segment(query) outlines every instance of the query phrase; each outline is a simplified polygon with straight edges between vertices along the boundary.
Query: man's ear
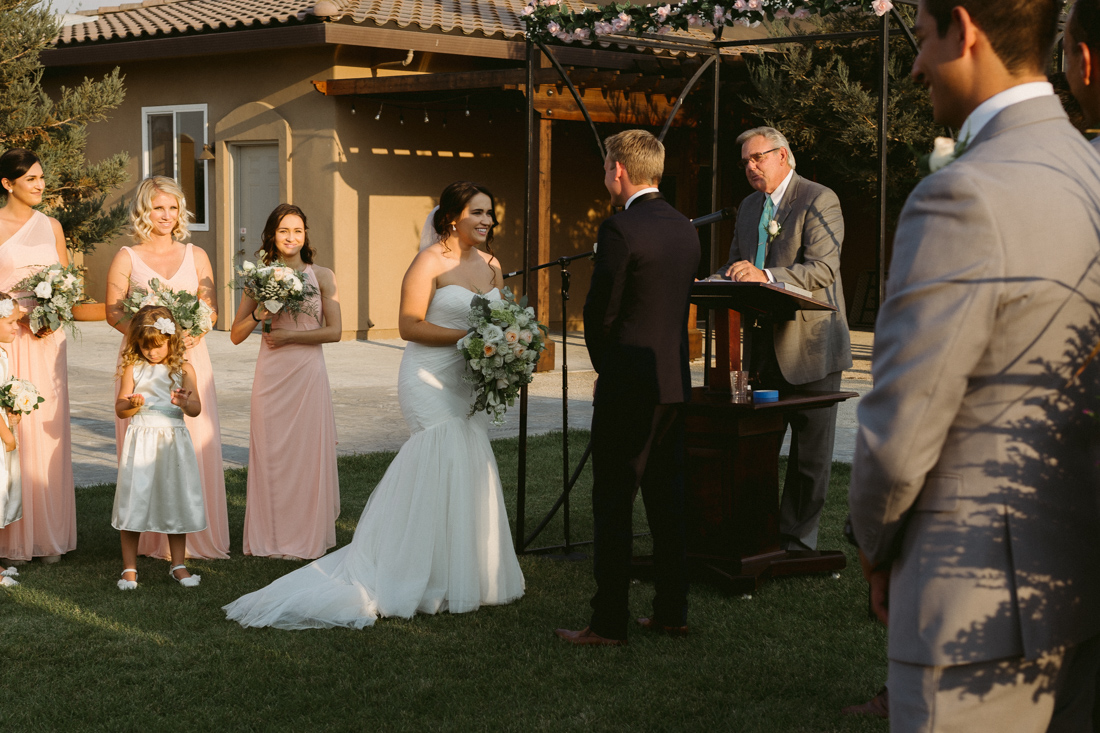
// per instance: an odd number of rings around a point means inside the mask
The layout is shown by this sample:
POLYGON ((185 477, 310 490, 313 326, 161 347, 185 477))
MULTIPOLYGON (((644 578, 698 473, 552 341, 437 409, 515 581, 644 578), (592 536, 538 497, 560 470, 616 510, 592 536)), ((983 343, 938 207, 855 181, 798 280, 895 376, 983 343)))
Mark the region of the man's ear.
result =
POLYGON ((981 29, 975 24, 968 11, 963 6, 956 6, 951 10, 952 20, 947 31, 948 36, 956 34, 959 56, 972 53, 982 33, 981 29))
POLYGON ((1078 52, 1078 57, 1077 61, 1080 65, 1080 73, 1082 81, 1085 86, 1089 86, 1096 83, 1099 78, 1100 69, 1094 68, 1094 64, 1100 63, 1100 55, 1094 55, 1087 44, 1081 42, 1076 44, 1076 48, 1078 52))

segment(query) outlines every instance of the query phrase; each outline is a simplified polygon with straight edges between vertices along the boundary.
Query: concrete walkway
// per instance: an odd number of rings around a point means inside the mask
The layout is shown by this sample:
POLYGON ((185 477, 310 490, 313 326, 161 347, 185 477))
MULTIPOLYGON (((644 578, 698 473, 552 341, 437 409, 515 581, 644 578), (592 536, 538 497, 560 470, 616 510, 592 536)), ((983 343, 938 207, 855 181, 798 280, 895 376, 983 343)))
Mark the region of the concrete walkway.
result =
MULTIPOLYGON (((325 345, 324 350, 331 385, 340 455, 398 449, 409 436, 397 399, 397 373, 404 346, 403 340, 351 341, 325 345)), ((69 371, 73 437, 74 474, 77 487, 115 482, 117 472, 113 404, 113 378, 121 335, 103 322, 81 323, 77 337, 69 339, 69 371)), ((215 374, 226 468, 247 466, 249 435, 250 392, 260 339, 255 335, 237 347, 231 344, 227 332, 215 331, 206 336, 215 374)), ((529 389, 529 435, 562 429, 562 334, 555 334, 557 370, 538 374, 529 389)), ((580 334, 569 333, 567 345, 570 428, 586 429, 590 426, 592 385, 595 377, 580 334)), ((854 369, 845 373, 842 388, 862 394, 870 389, 870 359, 872 333, 853 332, 854 369)), ((856 398, 840 405, 835 460, 853 460, 856 398)), ((509 412, 504 426, 490 430, 492 438, 518 435, 518 406, 509 412)), ((692 364, 694 384, 702 384, 702 360, 692 364)))

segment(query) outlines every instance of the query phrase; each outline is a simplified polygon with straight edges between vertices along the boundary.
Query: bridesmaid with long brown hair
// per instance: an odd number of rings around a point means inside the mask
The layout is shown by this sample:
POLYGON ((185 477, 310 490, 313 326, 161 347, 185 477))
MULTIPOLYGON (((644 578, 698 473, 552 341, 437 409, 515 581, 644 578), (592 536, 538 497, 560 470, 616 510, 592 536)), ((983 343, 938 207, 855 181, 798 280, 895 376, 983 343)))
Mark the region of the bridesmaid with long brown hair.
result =
POLYGON ((286 313, 272 314, 245 293, 231 330, 231 339, 236 345, 248 338, 259 324, 269 317, 273 320, 270 333, 263 333, 252 387, 247 499, 243 539, 243 554, 293 560, 318 558, 336 544, 335 525, 340 509, 335 420, 322 344, 339 341, 342 327, 339 299, 334 271, 315 264, 305 213, 293 204, 280 204, 271 212, 262 234, 260 255, 264 265, 281 264, 301 272, 318 293, 311 298, 312 313, 302 313, 295 317, 286 313))
MULTIPOLYGON (((125 335, 130 323, 123 320, 121 302, 128 296, 133 283, 148 289, 148 282, 155 278, 164 286, 194 293, 216 311, 216 298, 211 263, 203 249, 182 241, 189 236, 187 225, 190 219, 183 192, 173 179, 155 175, 141 182, 130 206, 130 231, 135 244, 131 247, 123 247, 115 257, 108 272, 106 305, 108 323, 125 335)), ((188 535, 187 557, 225 560, 229 555, 229 536, 220 428, 213 372, 204 336, 184 336, 187 361, 194 367, 202 412, 197 416, 184 418, 193 441, 200 469, 208 528, 188 535)), ((167 559, 170 555, 166 534, 142 533, 139 545, 139 554, 167 559)), ((116 440, 120 451, 129 421, 116 417, 116 440)))
MULTIPOLYGON (((0 556, 15 564, 38 556, 44 562, 55 562, 77 545, 74 481, 72 471, 70 419, 67 375, 66 338, 64 332, 49 332, 36 336, 23 321, 10 347, 12 374, 33 380, 45 400, 37 410, 21 422, 17 430, 22 481, 23 518, 0 530, 0 556)), ((0 210, 0 290, 10 292, 13 285, 43 267, 56 263, 69 264, 64 234, 59 222, 35 210, 45 194, 44 170, 35 153, 24 149, 12 149, 0 156, 0 183, 7 201, 0 210)))

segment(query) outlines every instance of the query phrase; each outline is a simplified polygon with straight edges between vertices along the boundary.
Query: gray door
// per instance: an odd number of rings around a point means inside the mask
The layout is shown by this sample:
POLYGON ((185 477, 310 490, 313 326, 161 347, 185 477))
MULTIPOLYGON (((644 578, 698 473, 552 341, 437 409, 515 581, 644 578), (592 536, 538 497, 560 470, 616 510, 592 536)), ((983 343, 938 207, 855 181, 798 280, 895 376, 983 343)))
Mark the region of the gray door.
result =
POLYGON ((256 251, 261 247, 261 235, 268 216, 280 202, 280 178, 278 154, 278 145, 274 144, 234 146, 236 163, 235 199, 236 205, 235 229, 236 233, 236 251, 233 264, 239 267, 244 260, 257 261, 256 251))

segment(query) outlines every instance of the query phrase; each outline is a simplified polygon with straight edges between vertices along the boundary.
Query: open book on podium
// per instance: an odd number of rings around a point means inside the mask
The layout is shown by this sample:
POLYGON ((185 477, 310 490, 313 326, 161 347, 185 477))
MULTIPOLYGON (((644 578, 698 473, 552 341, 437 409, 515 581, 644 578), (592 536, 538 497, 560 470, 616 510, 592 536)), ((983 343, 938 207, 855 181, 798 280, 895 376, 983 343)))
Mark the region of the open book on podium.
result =
POLYGON ((733 394, 729 372, 741 370, 741 317, 745 317, 750 324, 760 320, 777 321, 792 320, 799 310, 838 311, 834 305, 810 297, 809 291, 782 283, 758 283, 738 282, 722 279, 696 281, 692 288, 691 301, 700 309, 708 309, 714 311, 715 345, 715 362, 706 364, 709 397, 721 399, 733 394))

